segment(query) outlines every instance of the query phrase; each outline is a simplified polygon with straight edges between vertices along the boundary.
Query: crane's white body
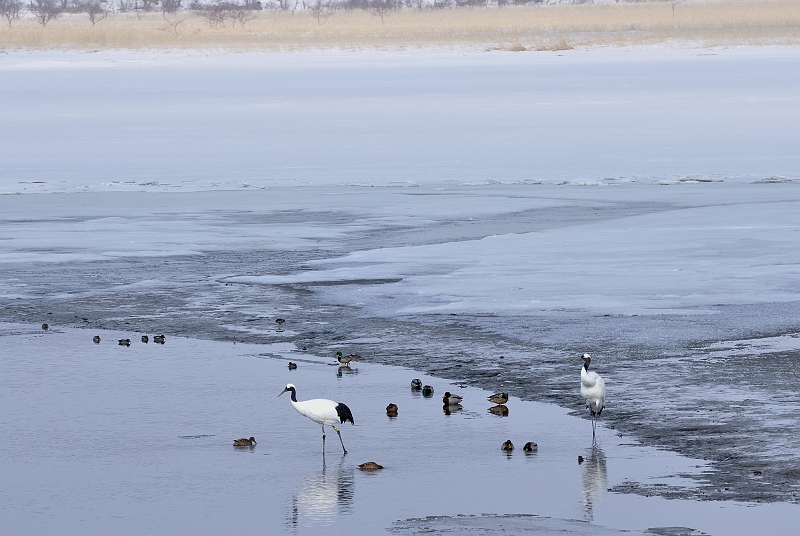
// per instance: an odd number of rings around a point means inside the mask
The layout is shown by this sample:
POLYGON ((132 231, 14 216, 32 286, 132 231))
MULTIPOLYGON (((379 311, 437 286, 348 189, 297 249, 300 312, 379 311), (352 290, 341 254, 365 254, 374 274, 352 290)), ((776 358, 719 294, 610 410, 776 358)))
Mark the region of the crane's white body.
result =
POLYGON ((291 392, 291 403, 295 410, 300 414, 319 424, 322 428, 323 452, 324 454, 325 438, 326 438, 324 425, 328 425, 332 427, 339 437, 343 450, 344 454, 347 454, 340 432, 336 426, 349 420, 354 425, 353 417, 349 408, 345 404, 326 399, 315 399, 304 401, 298 401, 296 397, 296 390, 295 386, 288 383, 286 387, 278 396, 286 392, 291 392))
POLYGON ((593 416, 599 414, 602 410, 604 406, 605 390, 604 380, 595 371, 587 371, 584 367, 581 370, 581 385, 580 392, 593 416))
POLYGON ((337 403, 331 400, 325 399, 312 399, 304 401, 296 401, 292 400, 291 403, 295 410, 300 414, 321 425, 338 426, 341 422, 336 409, 337 403))
POLYGON ((591 359, 589 354, 584 354, 580 357, 584 362, 581 372, 581 385, 580 392, 585 401, 587 406, 590 410, 593 428, 593 439, 595 435, 596 425, 596 419, 601 413, 604 407, 605 391, 605 385, 604 381, 600 375, 593 371, 588 371, 591 359))

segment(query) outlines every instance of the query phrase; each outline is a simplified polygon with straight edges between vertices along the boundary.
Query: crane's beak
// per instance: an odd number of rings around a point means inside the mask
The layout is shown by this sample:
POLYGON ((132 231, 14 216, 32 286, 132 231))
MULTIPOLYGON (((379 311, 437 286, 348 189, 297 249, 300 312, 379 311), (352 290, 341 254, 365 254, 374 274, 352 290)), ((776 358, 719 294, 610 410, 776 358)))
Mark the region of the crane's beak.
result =
POLYGON ((287 392, 287 389, 284 388, 278 396, 279 397, 286 392, 287 392))

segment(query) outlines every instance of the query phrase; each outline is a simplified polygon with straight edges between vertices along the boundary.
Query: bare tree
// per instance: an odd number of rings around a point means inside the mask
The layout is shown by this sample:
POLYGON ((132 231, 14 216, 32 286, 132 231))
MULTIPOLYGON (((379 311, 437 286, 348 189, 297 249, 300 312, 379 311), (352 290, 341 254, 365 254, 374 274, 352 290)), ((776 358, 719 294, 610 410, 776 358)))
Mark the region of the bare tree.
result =
POLYGON ((266 2, 267 8, 272 9, 283 11, 287 11, 296 9, 298 2, 297 0, 270 0, 266 2), (294 8, 292 7, 294 4, 294 8))
POLYGON ((262 9, 262 6, 260 2, 247 1, 242 5, 232 3, 228 3, 229 9, 229 14, 234 26, 237 22, 244 28, 246 23, 257 18, 256 10, 262 9))
POLYGON ((158 3, 158 0, 136 0, 137 9, 142 10, 140 11, 147 12, 154 11, 158 3))
POLYGON ((160 0, 162 16, 165 23, 164 27, 159 29, 163 31, 168 31, 174 35, 178 35, 178 27, 185 22, 186 18, 179 15, 179 13, 182 7, 182 0, 160 0))
POLYGON ((109 0, 85 0, 80 3, 81 10, 88 15, 89 19, 93 26, 111 14, 111 5, 109 0))
POLYGON ((317 21, 319 25, 323 25, 334 13, 336 9, 336 6, 332 0, 316 0, 311 4, 306 7, 311 10, 312 14, 317 21))
POLYGON ((394 4, 393 0, 374 0, 370 3, 370 7, 369 9, 373 16, 378 16, 381 20, 382 24, 384 24, 384 18, 386 14, 394 8, 394 4))
POLYGON ((197 14, 205 19, 207 23, 210 27, 224 26, 224 21, 227 16, 227 10, 224 9, 224 5, 221 1, 213 4, 202 4, 196 0, 190 5, 190 9, 197 14))
POLYGON ((51 20, 58 17, 62 14, 61 7, 55 0, 32 0, 29 5, 29 11, 33 14, 36 21, 44 27, 51 20))
POLYGON ((0 15, 6 19, 10 27, 13 21, 18 20, 20 17, 22 12, 23 4, 21 0, 0 0, 0 15))
POLYGON ((675 9, 680 0, 671 0, 672 13, 673 17, 673 21, 674 23, 675 13, 675 9))
POLYGON ((160 0, 162 14, 169 14, 173 15, 177 13, 182 7, 182 0, 160 0))
POLYGON ((202 4, 197 0, 190 5, 190 9, 205 19, 208 24, 213 27, 224 26, 225 20, 230 20, 234 26, 237 22, 243 27, 251 20, 257 18, 256 10, 262 10, 262 3, 249 1, 242 4, 226 1, 218 1, 212 4, 202 4))

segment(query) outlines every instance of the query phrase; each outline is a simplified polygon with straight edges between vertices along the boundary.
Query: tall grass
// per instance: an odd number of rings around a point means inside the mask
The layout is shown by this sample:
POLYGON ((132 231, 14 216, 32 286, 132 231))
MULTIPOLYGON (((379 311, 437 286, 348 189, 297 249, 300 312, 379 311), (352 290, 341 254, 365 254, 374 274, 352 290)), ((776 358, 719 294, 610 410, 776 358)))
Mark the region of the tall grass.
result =
POLYGON ((658 2, 591 5, 561 5, 474 9, 458 9, 391 12, 382 20, 366 11, 336 11, 323 25, 308 12, 263 11, 245 25, 211 27, 198 15, 182 12, 168 19, 160 14, 118 14, 92 26, 86 15, 66 15, 43 26, 27 19, 0 26, 0 49, 50 49, 59 48, 96 49, 189 48, 237 50, 390 49, 417 47, 476 47, 518 50, 686 43, 705 46, 768 45, 800 45, 800 0, 724 0, 715 2, 678 3, 658 2))

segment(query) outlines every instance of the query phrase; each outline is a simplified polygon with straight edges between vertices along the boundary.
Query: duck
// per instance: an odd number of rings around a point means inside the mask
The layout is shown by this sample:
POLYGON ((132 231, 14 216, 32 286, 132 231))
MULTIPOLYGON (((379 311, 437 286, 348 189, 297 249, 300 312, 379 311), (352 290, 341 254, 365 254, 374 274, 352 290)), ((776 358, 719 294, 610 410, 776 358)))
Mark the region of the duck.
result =
POLYGON ((288 368, 289 370, 293 370, 297 369, 297 364, 290 361, 288 364, 288 368))
POLYGON ((488 412, 501 417, 506 417, 510 414, 508 409, 505 405, 499 404, 488 409, 488 412))
POLYGON ((347 365, 352 361, 356 361, 360 360, 360 356, 356 354, 343 355, 341 351, 336 351, 336 357, 338 362, 347 365))
POLYGON ((528 442, 524 445, 523 450, 525 452, 530 453, 538 451, 538 447, 537 443, 533 442, 528 442))
POLYGON ((120 339, 119 341, 118 339, 118 344, 124 346, 130 346, 131 342, 130 339, 120 339))
POLYGON ((458 405, 463 401, 463 396, 451 394, 449 391, 444 393, 443 399, 444 405, 458 405))
POLYGON ((379 470, 384 468, 381 465, 371 461, 369 462, 363 463, 359 465, 358 466, 359 469, 363 471, 374 471, 379 470))
POLYGON ((97 344, 99 344, 101 340, 100 336, 96 335, 93 338, 93 342, 97 344))
POLYGON ((398 413, 398 407, 395 403, 390 403, 386 408, 386 413, 388 417, 397 417, 398 413))
POLYGON ((280 326, 282 325, 287 321, 283 318, 278 318, 274 321, 280 326))
POLYGON ((427 398, 431 397, 434 393, 434 389, 433 387, 429 385, 425 385, 422 389, 422 395, 427 398))
POLYGON ((496 393, 486 398, 487 400, 495 404, 501 405, 506 403, 509 397, 508 393, 496 393))
POLYGON ((157 335, 153 337, 153 341, 156 343, 160 344, 164 344, 165 342, 165 337, 162 333, 161 335, 157 335))
POLYGON ((49 325, 47 323, 43 323, 45 324, 41 324, 43 325, 41 326, 44 331, 45 329, 45 331, 49 329, 49 325))
POLYGON ((237 447, 250 447, 255 446, 257 442, 256 442, 255 438, 251 436, 249 439, 245 438, 237 439, 233 441, 233 445, 237 447))
POLYGON ((142 335, 141 340, 143 343, 147 344, 149 342, 149 338, 148 335, 142 335))
POLYGON ((411 389, 415 391, 418 391, 422 389, 422 383, 420 379, 413 379, 411 382, 411 389))
POLYGON ((512 444, 511 440, 506 440, 501 446, 501 450, 508 452, 509 452, 513 451, 514 447, 513 442, 512 444))

